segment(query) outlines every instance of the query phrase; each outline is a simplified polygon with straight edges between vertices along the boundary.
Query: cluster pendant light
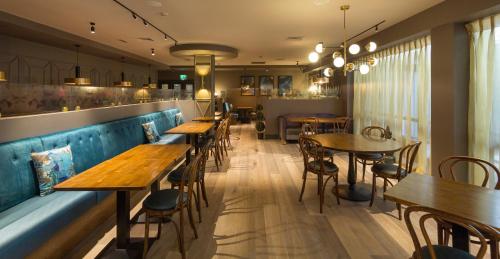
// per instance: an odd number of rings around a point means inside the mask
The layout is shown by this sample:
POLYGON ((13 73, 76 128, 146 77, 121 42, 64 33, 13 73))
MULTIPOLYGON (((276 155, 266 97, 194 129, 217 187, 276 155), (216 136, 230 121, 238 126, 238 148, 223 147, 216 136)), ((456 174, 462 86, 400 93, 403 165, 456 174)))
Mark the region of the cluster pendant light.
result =
MULTIPOLYGON (((347 50, 352 55, 356 55, 360 53, 361 49, 360 45, 355 43, 348 46, 348 42, 353 39, 373 29, 377 32, 379 25, 385 22, 385 20, 380 22, 364 31, 348 39, 347 40, 346 23, 346 12, 351 7, 348 5, 343 5, 339 9, 343 11, 344 19, 344 37, 343 44, 338 47, 325 47, 323 41, 316 44, 313 52, 310 53, 308 57, 310 62, 315 63, 320 59, 319 54, 323 53, 325 49, 335 49, 332 55, 333 63, 333 67, 338 69, 342 68, 344 75, 355 70, 359 70, 361 74, 365 74, 369 73, 370 67, 377 65, 378 61, 374 56, 357 62, 358 64, 347 62, 347 50)), ((369 42, 365 47, 366 51, 371 52, 369 53, 376 51, 378 45, 374 42, 369 42)), ((326 77, 332 77, 334 73, 334 69, 331 66, 323 70, 323 75, 326 77)))
POLYGON ((86 86, 91 85, 91 80, 88 78, 81 77, 81 75, 79 63, 79 51, 80 45, 75 45, 76 49, 76 60, 75 73, 75 77, 71 78, 65 78, 64 80, 64 84, 67 85, 86 86))
POLYGON ((123 65, 125 61, 125 59, 126 58, 122 57, 122 68, 121 77, 121 81, 115 82, 113 84, 114 86, 119 87, 132 87, 133 85, 134 84, 130 81, 126 81, 125 78, 125 73, 123 71, 123 65))
POLYGON ((5 74, 5 72, 1 71, 0 72, 0 82, 6 82, 7 80, 5 74))

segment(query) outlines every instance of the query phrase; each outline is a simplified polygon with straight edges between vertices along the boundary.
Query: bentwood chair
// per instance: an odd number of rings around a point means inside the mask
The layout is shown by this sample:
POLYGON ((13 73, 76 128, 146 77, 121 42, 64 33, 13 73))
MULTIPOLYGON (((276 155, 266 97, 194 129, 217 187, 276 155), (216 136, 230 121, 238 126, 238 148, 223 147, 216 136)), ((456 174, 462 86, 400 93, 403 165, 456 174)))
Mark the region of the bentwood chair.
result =
POLYGON ((194 183, 198 177, 198 173, 202 158, 202 153, 199 153, 187 167, 187 168, 184 172, 187 176, 180 178, 182 179, 178 189, 166 189, 157 191, 150 194, 143 202, 142 207, 145 214, 145 231, 143 257, 145 257, 148 250, 149 228, 151 218, 159 218, 157 239, 160 238, 162 222, 171 222, 174 226, 178 237, 179 249, 182 255, 182 258, 185 258, 184 238, 184 210, 186 209, 188 213, 189 222, 194 233, 195 238, 199 238, 197 233, 192 214, 192 200, 194 189, 194 183), (175 213, 179 213, 179 227, 172 218, 175 213))
MULTIPOLYGON (((362 163, 362 173, 363 171, 362 177, 363 181, 365 180, 365 176, 366 168, 367 165, 373 165, 377 162, 381 162, 384 158, 384 154, 382 153, 368 153, 364 154, 362 153, 358 153, 360 154, 356 154, 355 165, 355 169, 357 172, 357 167, 358 163, 362 163)), ((386 138, 386 131, 384 128, 376 126, 368 126, 363 129, 361 133, 362 135, 367 137, 386 138)))
MULTIPOLYGON (((319 122, 317 118, 313 117, 309 118, 308 118, 306 123, 303 123, 299 137, 300 139, 300 136, 310 136, 312 135, 319 134, 319 122)), ((334 151, 329 149, 324 149, 324 157, 330 159, 332 163, 334 160, 334 151)))
MULTIPOLYGON (((199 218, 199 222, 203 221, 202 220, 201 211, 201 197, 204 201, 207 208, 208 206, 208 201, 206 192, 205 181, 205 176, 206 162, 208 158, 208 150, 213 142, 210 138, 204 145, 201 149, 201 160, 199 168, 198 167, 197 178, 195 179, 196 187, 196 193, 193 193, 195 200, 199 218)), ((171 189, 180 186, 182 180, 186 181, 189 179, 185 178, 189 175, 185 172, 188 167, 182 165, 168 174, 167 180, 171 185, 171 189)))
MULTIPOLYGON (((405 210, 404 219, 411 236, 415 249, 412 258, 415 259, 438 259, 442 258, 465 259, 477 258, 480 259, 484 258, 486 253, 488 244, 484 234, 493 237, 497 242, 500 237, 500 232, 487 225, 482 224, 460 217, 430 208, 421 206, 410 206, 405 210), (462 250, 456 248, 440 245, 432 244, 428 233, 427 228, 430 224, 427 221, 431 219, 437 222, 449 222, 460 226, 468 230, 469 233, 478 237, 480 246, 476 255, 474 256, 462 250), (416 214, 414 218, 419 216, 418 223, 425 241, 425 246, 422 246, 419 239, 412 222, 412 214, 416 214)), ((498 250, 495 256, 491 258, 498 259, 498 250)))
MULTIPOLYGON (((418 141, 414 143, 407 145, 400 150, 399 159, 397 164, 379 163, 374 164, 371 169, 373 176, 372 189, 372 193, 370 202, 370 206, 372 206, 374 201, 376 190, 376 181, 377 177, 381 178, 385 181, 383 187, 384 193, 387 189, 387 185, 389 184, 393 186, 391 180, 395 180, 400 181, 409 174, 413 171, 413 165, 420 146, 421 142, 418 141)), ((398 215, 399 219, 402 220, 401 204, 397 203, 398 215)))
MULTIPOLYGON (((459 172, 456 171, 456 166, 466 164, 470 166, 475 166, 481 168, 483 173, 483 178, 481 186, 486 188, 490 178, 490 173, 495 173, 497 181, 495 185, 495 190, 500 190, 500 170, 494 165, 486 160, 465 156, 450 156, 441 161, 438 167, 439 175, 441 178, 451 180, 455 182, 459 181, 457 178, 459 172)), ((439 244, 448 244, 452 229, 451 225, 447 222, 438 222, 438 236, 439 244)), ((486 234, 484 234, 487 239, 491 249, 491 258, 495 258, 495 250, 498 257, 498 247, 499 249, 498 241, 494 242, 492 238, 486 234)), ((477 240, 471 240, 472 243, 477 243, 477 240)), ((468 169, 466 167, 460 166, 463 169, 468 169)), ((461 172, 467 174, 467 170, 461 172)))
POLYGON ((317 175, 318 179, 318 187, 317 194, 320 195, 320 213, 324 212, 323 211, 324 195, 327 183, 332 177, 335 183, 335 188, 337 200, 337 203, 340 204, 338 192, 338 173, 339 169, 336 164, 330 161, 324 160, 324 149, 320 142, 302 135, 299 138, 299 143, 302 154, 303 155, 304 163, 303 182, 301 192, 299 198, 299 200, 301 203, 305 187, 308 172, 310 172, 317 175), (323 179, 324 176, 328 176, 326 180, 323 179))

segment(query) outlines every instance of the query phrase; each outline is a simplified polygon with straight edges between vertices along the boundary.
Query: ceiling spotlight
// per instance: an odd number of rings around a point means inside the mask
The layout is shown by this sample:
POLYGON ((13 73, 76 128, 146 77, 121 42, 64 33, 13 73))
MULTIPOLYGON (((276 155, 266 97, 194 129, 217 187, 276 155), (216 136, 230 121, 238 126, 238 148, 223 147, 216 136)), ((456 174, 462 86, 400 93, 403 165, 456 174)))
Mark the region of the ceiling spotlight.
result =
POLYGON ((310 53, 308 57, 309 61, 313 63, 316 63, 319 59, 319 55, 318 53, 313 51, 313 52, 310 53))
POLYGON ((327 68, 323 70, 323 75, 326 77, 332 77, 334 72, 335 71, 331 68, 327 68))
POLYGON ((316 44, 315 49, 316 52, 318 53, 322 53, 324 49, 324 45, 323 42, 318 42, 320 43, 316 44))
POLYGON ((349 53, 353 55, 355 55, 359 53, 360 51, 360 46, 357 44, 351 44, 353 45, 349 46, 349 53))
POLYGON ((378 26, 379 25, 375 26, 375 30, 377 33, 379 29, 378 26))
POLYGON ((151 55, 154 56, 155 56, 155 49, 153 48, 151 48, 151 55))
POLYGON ((166 34, 164 34, 164 40, 167 40, 168 39, 166 34))
POLYGON ((135 21, 137 19, 137 15, 134 13, 132 13, 132 16, 135 21))
POLYGON ((90 33, 95 34, 96 33, 95 30, 95 23, 94 22, 90 22, 90 33))
POLYGON ((148 27, 149 24, 148 23, 145 19, 143 19, 143 23, 145 27, 148 27))
POLYGON ((361 64, 359 68, 360 73, 364 75, 369 73, 370 68, 369 67, 367 64, 361 64))
POLYGON ((376 43, 371 41, 371 42, 368 43, 365 47, 365 49, 369 52, 373 52, 377 49, 377 45, 376 43))

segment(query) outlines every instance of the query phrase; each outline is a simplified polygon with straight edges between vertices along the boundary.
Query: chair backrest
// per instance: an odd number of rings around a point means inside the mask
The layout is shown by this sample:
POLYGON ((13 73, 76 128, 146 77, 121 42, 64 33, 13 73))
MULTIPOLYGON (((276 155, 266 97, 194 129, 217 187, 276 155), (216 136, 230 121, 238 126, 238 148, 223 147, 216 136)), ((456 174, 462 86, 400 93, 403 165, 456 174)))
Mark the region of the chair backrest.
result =
POLYGON ((194 184, 198 177, 198 174, 203 155, 201 151, 195 158, 191 161, 183 172, 183 177, 181 178, 181 182, 179 188, 179 195, 178 199, 177 208, 181 210, 184 205, 183 201, 183 195, 187 195, 187 198, 189 202, 193 194, 194 188, 194 184))
POLYGON ((418 141, 417 142, 407 145, 400 150, 400 153, 398 163, 399 167, 398 168, 397 174, 397 178, 400 178, 401 174, 401 169, 404 169, 408 174, 412 172, 413 170, 413 166, 421 143, 422 142, 418 141))
POLYGON ((307 169, 307 165, 311 158, 313 161, 317 161, 320 162, 320 167, 321 171, 324 171, 324 159, 323 161, 324 153, 324 149, 320 142, 303 135, 299 136, 299 141, 300 149, 304 159, 304 165, 307 169))
POLYGON ((450 156, 441 161, 438 168, 440 177, 445 179, 445 174, 446 172, 453 181, 457 181, 455 173, 454 168, 457 164, 467 163, 469 165, 476 165, 483 169, 484 174, 483 178, 482 187, 486 187, 489 179, 492 172, 496 173, 497 178, 497 182, 494 189, 500 190, 500 170, 496 166, 489 162, 481 159, 465 156, 450 156))
POLYGON ((364 136, 376 136, 381 138, 385 138, 386 136, 386 131, 384 128, 377 126, 368 126, 363 129, 361 133, 364 136))
POLYGON ((497 243, 500 236, 500 232, 487 225, 482 224, 460 217, 459 217, 443 212, 430 208, 422 206, 410 206, 405 210, 404 217, 405 222, 409 231, 415 247, 415 257, 413 258, 419 259, 423 258, 421 243, 417 235, 411 219, 412 214, 415 213, 420 216, 418 223, 420 229, 426 245, 429 250, 430 259, 436 259, 436 252, 430 240, 428 232, 426 228, 430 225, 426 223, 428 219, 433 219, 437 222, 449 222, 460 226, 468 230, 470 234, 475 236, 479 239, 480 247, 476 257, 480 259, 484 257, 488 247, 488 243, 485 235, 494 239, 497 243))
POLYGON ((315 117, 310 117, 312 118, 307 118, 305 123, 302 124, 301 133, 301 134, 305 136, 309 135, 313 135, 318 133, 318 129, 319 123, 317 118, 315 117))
POLYGON ((351 118, 349 117, 338 117, 334 119, 335 120, 331 123, 332 125, 332 132, 335 133, 349 133, 351 122, 351 118))
POLYGON ((212 139, 208 139, 208 140, 201 149, 201 153, 200 151, 201 155, 202 153, 201 160, 198 171, 198 177, 201 179, 205 178, 204 177, 206 167, 206 163, 208 159, 209 152, 210 146, 211 146, 213 141, 212 139))

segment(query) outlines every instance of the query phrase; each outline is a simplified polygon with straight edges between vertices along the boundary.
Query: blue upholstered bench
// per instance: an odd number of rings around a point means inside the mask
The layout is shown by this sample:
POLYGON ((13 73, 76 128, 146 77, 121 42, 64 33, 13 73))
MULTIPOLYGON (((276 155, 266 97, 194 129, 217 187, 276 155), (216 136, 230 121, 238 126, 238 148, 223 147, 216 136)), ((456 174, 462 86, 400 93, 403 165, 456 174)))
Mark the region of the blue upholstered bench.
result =
MULTIPOLYGON (((143 131, 142 124, 153 120, 159 132, 163 132, 175 126, 175 114, 179 112, 178 108, 163 111, 104 123, 52 134, 9 142, 0 144, 0 258, 23 258, 35 251, 60 230, 105 199, 111 192, 94 192, 90 191, 70 192, 56 192, 43 197, 38 196, 38 186, 35 173, 31 159, 31 153, 71 145, 76 172, 79 173, 140 144, 148 143, 143 131)), ((183 135, 163 135, 161 143, 183 143, 185 140, 183 135)))

